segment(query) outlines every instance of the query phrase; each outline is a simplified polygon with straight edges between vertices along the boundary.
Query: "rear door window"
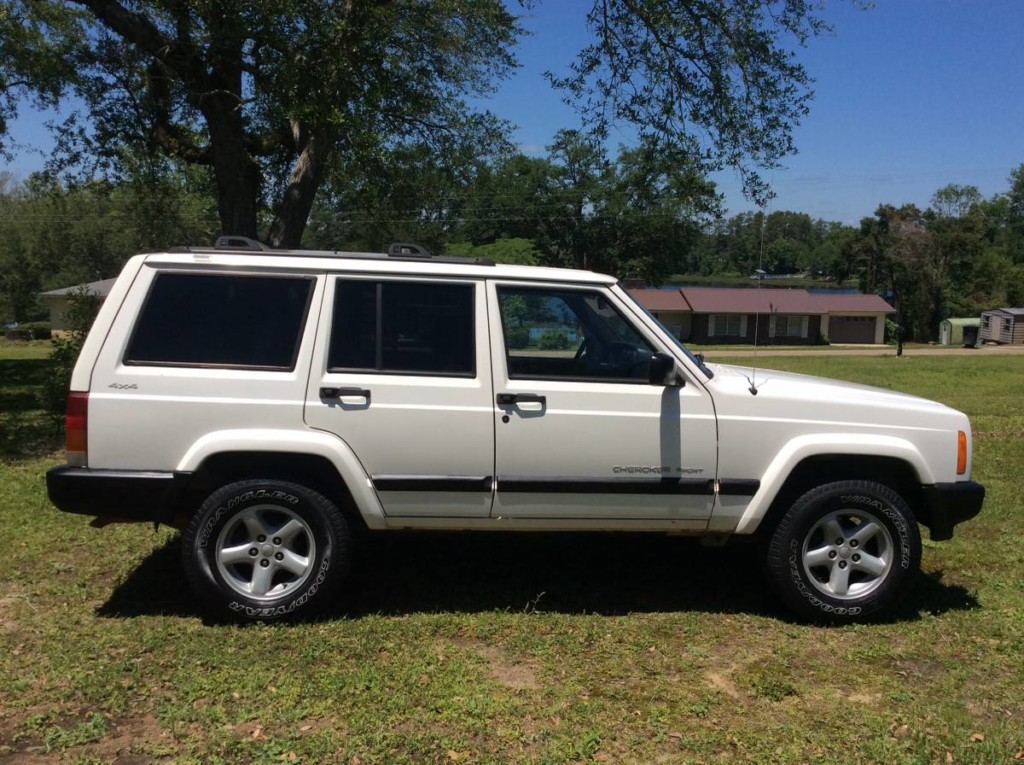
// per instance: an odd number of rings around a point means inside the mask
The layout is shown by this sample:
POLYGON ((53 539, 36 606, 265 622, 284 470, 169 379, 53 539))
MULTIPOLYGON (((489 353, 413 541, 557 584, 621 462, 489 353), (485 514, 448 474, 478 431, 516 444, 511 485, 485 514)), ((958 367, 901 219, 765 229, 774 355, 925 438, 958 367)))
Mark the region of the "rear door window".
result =
POLYGON ((327 368, 331 372, 355 371, 388 374, 413 374, 475 377, 474 284, 466 284, 339 279, 336 285, 333 323, 327 368))

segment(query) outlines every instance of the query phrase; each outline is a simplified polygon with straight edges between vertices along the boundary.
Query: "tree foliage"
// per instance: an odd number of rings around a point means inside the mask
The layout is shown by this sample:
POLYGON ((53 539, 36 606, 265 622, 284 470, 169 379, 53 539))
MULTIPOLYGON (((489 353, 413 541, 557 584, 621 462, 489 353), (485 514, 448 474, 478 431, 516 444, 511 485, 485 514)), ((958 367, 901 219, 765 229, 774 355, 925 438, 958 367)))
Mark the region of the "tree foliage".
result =
POLYGON ((557 133, 544 159, 516 155, 480 172, 469 189, 464 222, 455 238, 478 246, 508 239, 525 239, 534 242, 541 263, 610 272, 658 283, 682 269, 686 256, 701 237, 701 226, 719 212, 720 200, 713 185, 696 172, 685 154, 648 140, 635 149, 623 148, 613 160, 603 145, 576 131, 562 130, 557 133))
POLYGON ((586 19, 595 39, 580 52, 568 76, 548 75, 582 113, 586 125, 602 137, 612 125, 624 123, 634 127, 644 139, 659 141, 700 161, 704 171, 732 166, 740 172, 747 195, 763 205, 771 191, 757 170, 775 167, 780 159, 795 152, 792 130, 808 112, 811 78, 790 48, 828 30, 816 3, 806 0, 690 0, 595 0, 586 19))
MULTIPOLYGON (((13 9, 40 29, 49 44, 69 49, 76 75, 65 82, 84 102, 89 116, 88 130, 76 130, 77 122, 64 125, 65 143, 116 165, 123 146, 160 152, 179 161, 209 167, 214 180, 222 231, 256 237, 263 209, 271 211, 268 240, 276 246, 298 246, 316 193, 337 156, 362 157, 406 141, 424 142, 440 153, 468 137, 486 142, 501 134, 498 121, 467 106, 466 96, 484 94, 515 64, 511 50, 520 29, 500 0, 394 0, 390 2, 267 0, 256 2, 189 0, 88 0, 24 2, 4 0, 3 9, 13 9)), ((26 67, 34 92, 48 93, 26 67)))
MULTIPOLYGON (((261 0, 252 3, 233 0, 0 0, 0 126, 26 98, 46 107, 73 92, 85 107, 59 129, 63 165, 117 173, 124 153, 160 152, 178 162, 206 167, 213 180, 222 232, 254 236, 264 232, 272 246, 298 246, 320 189, 330 177, 404 146, 423 146, 436 158, 488 152, 501 143, 506 125, 471 106, 469 98, 488 93, 515 65, 514 48, 522 30, 503 0, 261 0)), ((818 4, 809 0, 594 0, 587 18, 593 37, 566 75, 549 78, 581 112, 591 142, 603 143, 612 125, 631 125, 641 145, 681 154, 697 175, 728 165, 739 169, 749 195, 762 202, 770 192, 758 173, 794 151, 792 130, 807 111, 810 79, 792 51, 826 28, 818 4)), ((569 169, 576 159, 565 153, 561 181, 585 193, 569 169)), ((585 141, 566 148, 586 150, 585 141)))
POLYGON ((45 176, 33 176, 25 185, 0 185, 0 321, 24 321, 43 318, 45 309, 38 298, 38 292, 109 278, 118 273, 128 256, 178 245, 209 243, 216 228, 216 213, 204 186, 185 174, 177 174, 165 168, 139 169, 135 180, 116 183, 97 181, 70 188, 45 176))

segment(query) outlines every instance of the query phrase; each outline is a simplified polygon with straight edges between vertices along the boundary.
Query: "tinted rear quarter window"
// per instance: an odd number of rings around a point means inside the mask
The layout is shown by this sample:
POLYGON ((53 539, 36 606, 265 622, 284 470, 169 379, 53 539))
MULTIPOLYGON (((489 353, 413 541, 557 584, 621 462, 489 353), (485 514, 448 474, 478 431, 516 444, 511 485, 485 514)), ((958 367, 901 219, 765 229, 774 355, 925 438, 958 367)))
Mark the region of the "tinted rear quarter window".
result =
POLYGON ((211 366, 288 370, 294 369, 314 281, 309 277, 258 276, 160 273, 156 276, 134 330, 124 362, 131 365, 211 366))

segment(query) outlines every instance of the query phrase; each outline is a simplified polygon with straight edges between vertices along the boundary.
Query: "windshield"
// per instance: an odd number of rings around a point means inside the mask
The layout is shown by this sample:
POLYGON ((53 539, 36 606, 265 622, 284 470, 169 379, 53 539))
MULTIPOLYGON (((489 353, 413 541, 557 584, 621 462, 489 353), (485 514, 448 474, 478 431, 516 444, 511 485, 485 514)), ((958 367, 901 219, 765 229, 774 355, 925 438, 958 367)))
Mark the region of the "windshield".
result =
POLYGON ((620 294, 624 294, 631 302, 635 306, 658 325, 672 341, 683 353, 689 359, 705 374, 708 379, 714 378, 714 374, 705 362, 703 356, 699 356, 692 353, 671 331, 666 328, 662 322, 635 298, 626 288, 619 284, 620 294))

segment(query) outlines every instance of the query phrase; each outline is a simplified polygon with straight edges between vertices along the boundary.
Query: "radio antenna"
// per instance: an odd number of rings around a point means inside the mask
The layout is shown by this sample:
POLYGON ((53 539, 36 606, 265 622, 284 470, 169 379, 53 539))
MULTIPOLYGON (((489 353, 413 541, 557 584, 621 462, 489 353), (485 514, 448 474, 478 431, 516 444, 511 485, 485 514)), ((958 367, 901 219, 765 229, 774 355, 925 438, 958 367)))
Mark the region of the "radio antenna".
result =
POLYGON ((760 239, 758 267, 755 271, 758 285, 757 308, 755 318, 753 360, 751 368, 751 376, 746 379, 750 383, 749 392, 756 397, 758 391, 756 380, 757 356, 758 347, 761 292, 766 273, 763 269, 764 242, 766 223, 766 209, 762 206, 761 211, 760 239))

